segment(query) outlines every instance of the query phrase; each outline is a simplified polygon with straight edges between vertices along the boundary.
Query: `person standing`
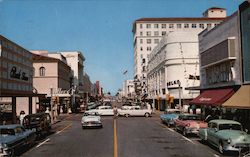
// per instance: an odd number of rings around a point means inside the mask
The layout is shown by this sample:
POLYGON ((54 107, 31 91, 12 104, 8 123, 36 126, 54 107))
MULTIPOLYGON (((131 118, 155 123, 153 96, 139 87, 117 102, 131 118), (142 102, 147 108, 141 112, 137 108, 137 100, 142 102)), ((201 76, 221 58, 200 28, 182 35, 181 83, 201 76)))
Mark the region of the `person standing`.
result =
POLYGON ((23 121, 25 116, 26 116, 24 111, 22 110, 20 113, 20 117, 19 118, 21 126, 22 124, 23 126, 23 121))
POLYGON ((116 118, 118 115, 118 110, 116 106, 114 106, 113 109, 114 117, 116 118))

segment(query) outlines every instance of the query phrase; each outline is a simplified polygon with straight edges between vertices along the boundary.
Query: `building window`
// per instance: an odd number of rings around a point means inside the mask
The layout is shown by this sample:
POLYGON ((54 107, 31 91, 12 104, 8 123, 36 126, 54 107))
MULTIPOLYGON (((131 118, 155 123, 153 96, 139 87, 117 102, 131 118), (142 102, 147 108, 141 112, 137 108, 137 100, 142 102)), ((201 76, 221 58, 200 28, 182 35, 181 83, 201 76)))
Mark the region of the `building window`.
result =
POLYGON ((147 31, 146 34, 147 36, 151 36, 151 32, 149 31, 147 31))
POLYGON ((154 43, 157 44, 159 43, 159 39, 154 39, 154 43))
POLYGON ((140 28, 143 28, 143 24, 140 24, 140 28))
POLYGON ((143 36, 143 32, 140 32, 140 36, 143 36))
POLYGON ((141 47, 140 50, 143 51, 143 47, 141 47))
POLYGON ((192 28, 196 28, 196 24, 192 24, 192 28))
POLYGON ((204 29, 204 24, 199 24, 199 27, 203 29, 204 29))
POLYGON ((45 76, 45 69, 46 71, 45 67, 40 67, 39 70, 40 76, 45 76))
POLYGON ((162 36, 165 35, 166 35, 166 31, 162 31, 162 36))
POLYGON ((140 43, 142 44, 143 43, 143 39, 140 39, 140 43))
POLYGON ((144 57, 142 60, 142 63, 145 63, 146 62, 144 57))
POLYGON ((147 44, 151 44, 151 39, 147 39, 147 44))
POLYGON ((166 24, 162 24, 162 28, 166 28, 166 24))
POLYGON ((177 28, 181 28, 181 24, 177 24, 177 28))
POLYGON ((147 51, 151 51, 151 47, 147 47, 147 51))
POLYGON ((174 28, 174 24, 169 24, 169 28, 174 28))
POLYGON ((146 27, 147 28, 151 28, 151 24, 147 24, 146 27))
POLYGON ((157 31, 155 31, 154 34, 154 36, 159 36, 159 32, 157 31))
POLYGON ((184 28, 189 28, 189 24, 185 23, 184 26, 184 28))
POLYGON ((212 24, 211 26, 211 23, 208 23, 207 26, 207 28, 211 28, 212 24))
POLYGON ((154 28, 158 28, 159 27, 158 24, 154 24, 154 28))

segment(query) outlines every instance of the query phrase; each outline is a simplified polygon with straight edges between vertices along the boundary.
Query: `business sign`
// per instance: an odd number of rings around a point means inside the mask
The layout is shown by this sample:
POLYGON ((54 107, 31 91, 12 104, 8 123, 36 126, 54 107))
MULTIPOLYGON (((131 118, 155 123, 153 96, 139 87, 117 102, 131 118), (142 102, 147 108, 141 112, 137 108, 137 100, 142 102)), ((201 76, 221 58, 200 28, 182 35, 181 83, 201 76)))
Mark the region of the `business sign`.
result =
POLYGON ((245 83, 249 83, 250 81, 250 43, 249 45, 250 41, 250 5, 248 1, 245 1, 245 2, 241 4, 239 8, 240 10, 240 22, 241 38, 242 56, 242 60, 243 78, 243 82, 245 83))

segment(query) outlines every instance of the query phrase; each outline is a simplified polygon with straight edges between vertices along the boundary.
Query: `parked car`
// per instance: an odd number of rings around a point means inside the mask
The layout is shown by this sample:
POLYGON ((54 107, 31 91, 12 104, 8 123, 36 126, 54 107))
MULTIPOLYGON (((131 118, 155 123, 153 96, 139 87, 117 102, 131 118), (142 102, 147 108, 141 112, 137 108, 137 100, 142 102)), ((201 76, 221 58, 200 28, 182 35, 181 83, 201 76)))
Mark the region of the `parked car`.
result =
POLYGON ((181 112, 181 110, 177 109, 169 109, 165 111, 168 111, 164 114, 160 115, 160 119, 161 119, 163 123, 167 124, 168 127, 169 125, 169 127, 174 125, 174 120, 176 120, 179 116, 181 112))
POLYGON ((97 128, 95 127, 102 128, 103 126, 101 120, 101 119, 100 115, 96 112, 91 112, 87 113, 84 113, 81 120, 82 127, 83 129, 86 128, 97 128))
POLYGON ((148 108, 143 109, 139 106, 133 106, 129 109, 124 109, 118 110, 118 114, 122 116, 128 117, 131 116, 143 116, 147 117, 151 116, 152 112, 152 109, 146 109, 148 108))
POLYGON ((110 106, 99 106, 95 109, 93 109, 86 111, 85 112, 85 113, 96 112, 100 115, 114 115, 113 108, 110 106))
POLYGON ((24 127, 19 124, 13 124, 9 125, 0 125, 0 156, 15 156, 15 151, 18 149, 23 148, 23 146, 28 146, 33 145, 35 141, 36 135, 34 130, 25 129, 24 127))
POLYGON ((201 119, 200 115, 192 114, 180 114, 178 118, 174 120, 175 129, 178 131, 181 131, 184 136, 187 136, 189 134, 196 134, 198 135, 200 127, 201 128, 205 128, 207 127, 207 123, 201 120, 201 119))
POLYGON ((30 114, 25 116, 23 121, 23 125, 25 129, 34 129, 36 130, 36 134, 39 136, 41 136, 49 133, 51 129, 51 118, 49 114, 48 113, 40 112, 42 113, 30 114))
POLYGON ((130 103, 126 103, 122 105, 121 109, 125 110, 126 109, 130 109, 134 107, 134 106, 141 107, 139 105, 130 103))
POLYGON ((203 129, 199 129, 199 137, 200 137, 202 141, 206 141, 210 143, 219 149, 219 151, 222 155, 225 151, 238 151, 242 148, 249 148, 250 146, 250 135, 243 131, 242 132, 242 127, 240 123, 235 121, 230 120, 216 119, 217 120, 212 120, 208 122, 208 127, 203 129))

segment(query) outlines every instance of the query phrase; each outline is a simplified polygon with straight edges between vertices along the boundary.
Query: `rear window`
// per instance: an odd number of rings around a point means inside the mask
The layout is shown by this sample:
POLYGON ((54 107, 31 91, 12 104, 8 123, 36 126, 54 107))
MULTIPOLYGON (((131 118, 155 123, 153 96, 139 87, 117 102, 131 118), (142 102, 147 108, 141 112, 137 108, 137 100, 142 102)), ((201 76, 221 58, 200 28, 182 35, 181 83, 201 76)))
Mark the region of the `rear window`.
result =
POLYGON ((235 124, 220 124, 219 126, 219 130, 241 130, 242 129, 241 125, 235 124))
POLYGON ((0 129, 0 134, 3 135, 15 135, 15 131, 12 129, 8 129, 2 128, 4 129, 0 129))

